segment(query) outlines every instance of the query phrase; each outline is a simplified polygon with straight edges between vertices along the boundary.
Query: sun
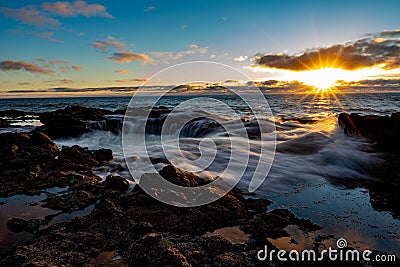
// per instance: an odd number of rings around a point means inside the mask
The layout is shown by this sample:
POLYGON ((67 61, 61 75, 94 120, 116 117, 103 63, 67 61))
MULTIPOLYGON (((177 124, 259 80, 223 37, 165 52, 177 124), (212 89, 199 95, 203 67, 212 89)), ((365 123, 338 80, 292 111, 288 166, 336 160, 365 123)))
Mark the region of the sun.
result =
POLYGON ((349 75, 348 71, 342 69, 336 68, 323 68, 319 69, 311 70, 307 71, 297 72, 295 79, 305 84, 316 88, 322 91, 326 91, 335 86, 339 80, 345 80, 349 75))

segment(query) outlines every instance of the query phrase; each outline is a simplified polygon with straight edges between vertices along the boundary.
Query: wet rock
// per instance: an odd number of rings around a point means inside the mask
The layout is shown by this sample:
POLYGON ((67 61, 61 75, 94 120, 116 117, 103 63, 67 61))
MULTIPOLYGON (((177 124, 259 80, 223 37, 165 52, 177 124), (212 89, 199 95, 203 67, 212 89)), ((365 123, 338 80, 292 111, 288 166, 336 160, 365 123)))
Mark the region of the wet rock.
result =
MULTIPOLYGON (((124 263, 130 266, 209 266, 213 265, 222 266, 251 266, 257 263, 256 258, 252 253, 266 244, 271 245, 266 240, 266 236, 279 236, 273 232, 285 234, 283 229, 286 225, 300 223, 306 227, 306 220, 299 219, 288 211, 274 211, 268 216, 266 210, 270 202, 252 199, 247 201, 236 188, 220 199, 205 206, 190 208, 179 208, 161 203, 149 196, 138 187, 131 192, 123 192, 109 189, 100 183, 93 187, 100 191, 93 191, 100 198, 91 214, 83 217, 78 217, 70 221, 54 225, 36 233, 33 240, 8 252, 0 263, 5 265, 17 262, 21 264, 42 261, 52 265, 65 265, 88 264, 99 257, 103 251, 117 251, 124 263), (205 233, 230 226, 239 226, 252 235, 248 241, 233 243, 222 236, 206 236, 205 233), (262 239, 256 238, 263 235, 262 239)), ((169 167, 163 171, 166 178, 172 180, 179 176, 188 176, 177 178, 183 185, 192 185, 197 181, 202 181, 199 177, 182 171, 173 167, 169 167)), ((57 196, 57 203, 68 202, 57 196)))
POLYGON ((258 215, 251 219, 249 221, 243 228, 246 233, 252 234, 252 238, 253 238, 262 244, 267 237, 276 238, 289 235, 284 229, 287 225, 297 225, 301 229, 305 231, 314 231, 322 229, 321 227, 315 224, 309 220, 296 217, 293 213, 286 209, 276 209, 270 212, 258 215))
POLYGON ((340 125, 344 128, 344 134, 354 134, 372 139, 372 140, 377 142, 380 147, 389 150, 396 150, 400 149, 400 113, 399 113, 394 113, 390 116, 383 116, 371 115, 361 116, 357 114, 352 113, 352 114, 343 113, 339 114, 338 121, 340 125))
POLYGON ((38 219, 27 220, 22 218, 17 217, 13 217, 8 221, 6 225, 8 229, 12 232, 17 233, 25 231, 29 232, 33 232, 37 230, 43 222, 42 220, 38 219))
POLYGON ((2 146, 0 146, 0 168, 3 170, 0 173, 0 181, 2 185, 0 188, 0 196, 3 197, 18 194, 38 194, 43 188, 72 186, 79 189, 84 189, 98 182, 101 179, 90 170, 93 168, 106 164, 112 157, 112 151, 107 149, 91 151, 86 148, 82 148, 78 146, 70 147, 66 147, 60 152, 56 144, 45 134, 37 130, 30 133, 9 133, 1 134, 2 146))
POLYGON ((339 123, 344 129, 345 134, 354 134, 368 138, 378 145, 374 148, 382 153, 382 162, 372 166, 371 174, 379 179, 377 180, 361 181, 352 187, 359 186, 368 187, 372 206, 378 210, 385 210, 389 211, 396 217, 400 216, 400 208, 397 204, 398 200, 397 193, 400 189, 400 170, 398 167, 400 163, 400 113, 394 113, 390 116, 380 116, 372 115, 362 116, 355 114, 340 113, 339 118, 339 123))
POLYGON ((195 187, 199 186, 204 185, 210 182, 202 179, 195 175, 181 170, 171 165, 169 165, 165 167, 158 173, 162 176, 170 182, 171 182, 177 185, 189 187, 195 187))
POLYGON ((118 176, 114 175, 111 175, 107 176, 105 181, 104 184, 108 187, 117 190, 126 191, 129 187, 129 183, 125 178, 118 176))
POLYGON ((96 201, 96 197, 91 193, 86 191, 81 190, 79 191, 75 191, 69 192, 65 194, 59 195, 52 195, 47 198, 43 201, 46 203, 41 206, 48 208, 55 210, 59 210, 65 213, 70 213, 75 211, 84 209, 96 201))
POLYGON ((134 228, 135 232, 140 235, 144 235, 150 233, 154 231, 154 227, 151 223, 147 222, 140 222, 136 224, 134 228))
POLYGON ((60 155, 58 161, 60 169, 65 170, 86 170, 91 168, 94 166, 99 166, 104 164, 112 159, 112 151, 109 149, 103 149, 92 151, 87 148, 83 148, 79 146, 75 145, 76 146, 69 147, 63 146, 60 155))
POLYGON ((96 150, 92 151, 93 158, 101 164, 112 160, 113 158, 112 150, 110 149, 98 149, 100 150, 96 150))
POLYGON ((71 137, 78 136, 85 133, 92 131, 87 125, 87 121, 101 121, 105 120, 104 115, 113 113, 111 111, 103 110, 104 109, 89 108, 78 106, 70 106, 70 107, 52 112, 49 112, 40 114, 40 120, 44 125, 38 128, 43 132, 52 138, 55 139, 63 137, 71 137))
POLYGON ((121 119, 111 119, 107 118, 105 122, 104 130, 109 131, 115 134, 120 134, 122 130, 123 120, 121 119))

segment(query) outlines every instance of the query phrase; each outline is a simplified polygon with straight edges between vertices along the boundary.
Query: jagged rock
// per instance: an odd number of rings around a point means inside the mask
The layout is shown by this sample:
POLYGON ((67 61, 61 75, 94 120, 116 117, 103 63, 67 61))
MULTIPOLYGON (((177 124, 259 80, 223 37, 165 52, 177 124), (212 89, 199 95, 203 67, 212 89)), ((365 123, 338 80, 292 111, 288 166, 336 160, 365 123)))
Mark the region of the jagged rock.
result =
POLYGON ((177 185, 189 187, 195 187, 207 184, 210 182, 203 179, 202 179, 195 175, 181 170, 171 165, 166 165, 159 173, 159 174, 169 181, 177 185))
POLYGON ((393 115, 389 116, 383 116, 371 115, 361 116, 357 114, 352 113, 352 114, 343 113, 339 114, 338 121, 340 125, 344 128, 344 134, 354 134, 372 139, 372 140, 377 142, 380 147, 385 149, 392 150, 396 150, 400 149, 400 112, 391 114, 393 115))
POLYGON ((7 227, 11 232, 18 233, 23 231, 32 232, 37 230, 40 226, 42 222, 40 219, 36 219, 28 220, 21 218, 17 217, 13 217, 6 223, 7 227))
POLYGON ((94 108, 89 108, 78 106, 71 106, 64 109, 58 110, 53 112, 49 112, 40 114, 40 121, 45 124, 38 128, 52 138, 55 139, 63 137, 71 137, 78 136, 85 133, 92 131, 87 125, 87 121, 100 121, 105 120, 104 115, 113 113, 110 111, 94 108))
POLYGON ((44 202, 46 203, 41 206, 55 210, 59 210, 65 213, 70 213, 75 211, 84 209, 96 201, 96 197, 91 193, 83 190, 78 190, 80 191, 75 191, 69 192, 65 194, 59 195, 52 195, 47 198, 44 202))
POLYGON ((127 190, 129 186, 129 182, 124 178, 119 176, 112 175, 108 175, 110 176, 107 176, 105 181, 104 184, 108 187, 117 190, 125 191, 127 190))
POLYGON ((0 168, 2 168, 2 172, 0 172, 0 182, 3 184, 0 188, 0 196, 3 197, 22 193, 33 194, 39 193, 41 189, 58 186, 59 187, 72 186, 77 189, 83 189, 98 182, 101 179, 91 171, 91 169, 105 164, 112 159, 112 151, 108 149, 102 149, 93 151, 78 146, 70 147, 66 147, 60 152, 56 144, 45 134, 37 130, 30 133, 9 133, 1 134, 2 146, 0 146, 0 168), (70 176, 75 174, 83 178, 81 179, 76 179, 70 176))

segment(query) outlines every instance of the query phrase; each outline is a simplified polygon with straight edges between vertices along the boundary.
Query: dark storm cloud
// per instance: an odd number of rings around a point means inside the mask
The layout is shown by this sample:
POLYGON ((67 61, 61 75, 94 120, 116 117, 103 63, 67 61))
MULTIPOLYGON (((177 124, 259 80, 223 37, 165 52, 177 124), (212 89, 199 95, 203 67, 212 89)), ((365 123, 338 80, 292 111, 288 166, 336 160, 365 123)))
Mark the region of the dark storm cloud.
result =
POLYGON ((297 71, 302 71, 306 70, 333 67, 349 70, 355 70, 373 66, 383 64, 385 69, 394 69, 400 67, 400 30, 386 31, 379 33, 366 35, 365 37, 354 42, 343 44, 339 44, 328 47, 317 48, 307 50, 302 53, 297 55, 279 54, 266 54, 255 57, 256 66, 297 71))

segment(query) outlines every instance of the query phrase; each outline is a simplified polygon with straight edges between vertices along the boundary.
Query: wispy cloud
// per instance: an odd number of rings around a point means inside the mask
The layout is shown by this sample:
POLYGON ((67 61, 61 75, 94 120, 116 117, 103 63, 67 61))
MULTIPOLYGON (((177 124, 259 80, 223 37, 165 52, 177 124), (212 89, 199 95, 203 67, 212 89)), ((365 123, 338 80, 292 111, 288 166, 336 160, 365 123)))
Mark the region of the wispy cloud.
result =
POLYGON ((69 64, 70 62, 63 60, 51 60, 47 63, 52 66, 54 65, 63 64, 69 64))
POLYGON ((30 85, 33 83, 29 82, 18 82, 18 85, 22 86, 26 85, 30 85))
POLYGON ((122 42, 111 36, 109 36, 104 40, 97 40, 93 43, 91 45, 96 48, 101 50, 105 50, 112 47, 116 48, 120 51, 122 52, 126 52, 126 44, 122 42))
POLYGON ((380 33, 368 34, 363 38, 353 42, 314 49, 309 49, 298 55, 276 54, 268 54, 257 56, 255 58, 256 65, 260 67, 283 69, 295 71, 302 71, 311 69, 315 69, 327 67, 335 67, 350 70, 355 70, 374 66, 381 65, 386 69, 394 69, 400 67, 400 30, 386 31, 380 33))
POLYGON ((30 34, 48 41, 58 43, 63 43, 64 41, 54 38, 54 35, 55 33, 51 31, 41 32, 37 32, 31 31, 30 34))
POLYGON ((232 59, 235 61, 240 62, 247 60, 245 59, 248 59, 248 56, 240 56, 232 59))
POLYGON ((80 71, 84 69, 84 67, 82 66, 71 66, 71 68, 75 71, 80 71))
POLYGON ((30 90, 10 90, 6 92, 11 93, 18 93, 22 94, 27 93, 94 93, 98 92, 103 93, 107 92, 116 93, 131 93, 137 90, 137 86, 133 87, 132 86, 128 87, 115 87, 83 88, 73 88, 59 87, 46 89, 30 90))
MULTIPOLYGON (((56 28, 60 25, 60 21, 56 17, 75 17, 79 16, 92 17, 96 16, 101 17, 110 18, 110 19, 114 18, 107 10, 105 6, 98 4, 88 4, 84 1, 64 2, 46 2, 41 5, 28 5, 21 8, 15 9, 3 7, 0 7, 0 12, 6 17, 20 22, 24 24, 32 25, 36 27, 47 28, 56 28)), ((51 38, 53 36, 47 36, 47 38, 51 38)), ((57 39, 49 39, 54 41, 57 39)))
POLYGON ((135 53, 125 52, 127 53, 112 53, 114 54, 110 57, 107 58, 121 64, 125 63, 129 63, 133 61, 140 61, 145 64, 151 63, 154 61, 149 56, 145 54, 141 54, 135 53))
POLYGON ((32 25, 38 27, 56 28, 59 24, 59 21, 46 15, 42 11, 36 10, 34 6, 26 6, 20 9, 14 9, 2 7, 0 8, 0 12, 6 17, 11 19, 16 20, 22 23, 32 25))
POLYGON ((144 12, 148 12, 152 11, 156 9, 156 6, 149 6, 145 8, 144 11, 144 12))
POLYGON ((172 60, 177 60, 183 58, 181 57, 196 55, 196 54, 203 55, 208 53, 208 47, 199 47, 196 43, 192 43, 188 45, 188 49, 186 50, 175 52, 162 52, 156 51, 150 52, 151 55, 159 59, 159 63, 160 62, 167 64, 172 60))
POLYGON ((55 38, 55 32, 53 31, 43 31, 43 32, 35 30, 27 29, 26 29, 23 27, 19 26, 12 29, 7 30, 7 32, 18 35, 25 34, 34 36, 51 42, 58 43, 62 43, 65 41, 55 38))
POLYGON ((120 83, 125 83, 138 82, 140 83, 148 81, 147 79, 136 78, 134 79, 118 79, 114 81, 120 83))
POLYGON ((128 74, 129 72, 129 70, 123 69, 119 70, 115 70, 115 73, 122 74, 128 74))
POLYGON ((32 73, 43 74, 53 74, 54 72, 53 70, 49 68, 45 68, 38 65, 37 64, 23 61, 17 61, 8 60, 4 61, 0 61, 0 69, 5 72, 7 71, 24 70, 32 73))
POLYGON ((110 18, 110 19, 115 18, 109 13, 108 13, 105 6, 98 4, 88 4, 84 1, 75 1, 71 3, 67 2, 57 2, 53 3, 49 2, 42 3, 43 8, 50 13, 64 17, 75 17, 81 15, 87 17, 91 17, 96 16, 110 18))
POLYGON ((48 83, 53 86, 55 85, 62 84, 73 84, 74 82, 73 80, 69 79, 59 79, 55 80, 49 80, 44 82, 48 83))

